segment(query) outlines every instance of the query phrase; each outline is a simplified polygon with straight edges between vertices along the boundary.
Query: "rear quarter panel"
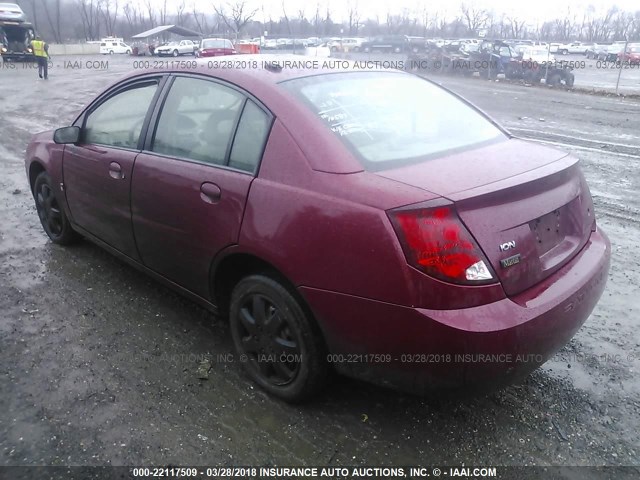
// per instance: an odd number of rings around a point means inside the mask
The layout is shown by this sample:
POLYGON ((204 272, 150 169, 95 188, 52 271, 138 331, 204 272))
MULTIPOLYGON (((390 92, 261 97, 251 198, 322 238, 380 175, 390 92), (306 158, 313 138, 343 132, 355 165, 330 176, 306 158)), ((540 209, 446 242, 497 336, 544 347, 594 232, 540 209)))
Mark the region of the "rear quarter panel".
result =
POLYGON ((243 221, 239 242, 241 250, 250 252, 275 266, 297 287, 305 286, 366 297, 393 303, 408 304, 412 295, 404 256, 382 205, 401 205, 429 198, 428 193, 362 172, 354 174, 329 174, 312 170, 301 150, 282 124, 276 121, 266 148, 259 176, 252 184, 243 221))

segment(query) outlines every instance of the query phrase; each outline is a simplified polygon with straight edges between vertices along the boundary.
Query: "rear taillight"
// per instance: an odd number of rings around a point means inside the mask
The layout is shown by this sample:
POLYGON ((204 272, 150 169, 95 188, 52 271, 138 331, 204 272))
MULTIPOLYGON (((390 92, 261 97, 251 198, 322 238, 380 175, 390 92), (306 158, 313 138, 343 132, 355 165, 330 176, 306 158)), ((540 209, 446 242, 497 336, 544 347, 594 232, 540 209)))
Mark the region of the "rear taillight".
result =
POLYGON ((449 204, 431 207, 419 206, 389 211, 389 215, 403 248, 408 263, 429 275, 442 280, 455 283, 476 285, 495 282, 494 276, 484 255, 469 232, 459 219, 453 207, 449 204))

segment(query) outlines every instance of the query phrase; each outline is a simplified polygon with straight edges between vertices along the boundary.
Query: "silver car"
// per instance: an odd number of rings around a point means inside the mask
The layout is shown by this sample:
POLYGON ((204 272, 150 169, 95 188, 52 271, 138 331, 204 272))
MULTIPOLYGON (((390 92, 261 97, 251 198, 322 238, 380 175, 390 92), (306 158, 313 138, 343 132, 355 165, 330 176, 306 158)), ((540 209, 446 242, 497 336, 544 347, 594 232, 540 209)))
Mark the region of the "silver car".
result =
POLYGON ((174 41, 162 46, 158 47, 155 51, 155 53, 161 56, 164 55, 171 55, 175 57, 182 55, 194 55, 197 48, 197 44, 190 40, 182 40, 180 41, 174 41))
POLYGON ((0 20, 18 21, 22 22, 26 21, 26 16, 22 10, 20 6, 14 3, 0 3, 0 20))

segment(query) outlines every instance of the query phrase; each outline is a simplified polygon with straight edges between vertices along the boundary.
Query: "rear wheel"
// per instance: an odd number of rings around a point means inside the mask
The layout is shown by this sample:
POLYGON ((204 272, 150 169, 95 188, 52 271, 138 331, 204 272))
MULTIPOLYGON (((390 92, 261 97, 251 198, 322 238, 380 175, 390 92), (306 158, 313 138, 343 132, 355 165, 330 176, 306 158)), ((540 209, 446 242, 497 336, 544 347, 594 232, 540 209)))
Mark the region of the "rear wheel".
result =
POLYGON ((558 73, 552 73, 552 74, 548 76, 546 84, 552 87, 556 87, 560 85, 561 79, 561 75, 558 73))
POLYGON ((567 73, 565 79, 565 85, 570 88, 574 86, 575 79, 575 75, 572 73, 567 73))
POLYGON ((289 402, 296 402, 304 400, 320 390, 325 384, 329 370, 326 360, 326 353, 320 332, 314 321, 293 294, 279 282, 267 275, 251 275, 240 281, 232 292, 230 310, 230 327, 236 350, 247 373, 258 385, 271 394, 289 402))
POLYGON ((36 178, 33 191, 37 212, 42 226, 52 242, 63 245, 72 243, 80 237, 72 228, 64 210, 56 198, 49 173, 41 172, 36 178))

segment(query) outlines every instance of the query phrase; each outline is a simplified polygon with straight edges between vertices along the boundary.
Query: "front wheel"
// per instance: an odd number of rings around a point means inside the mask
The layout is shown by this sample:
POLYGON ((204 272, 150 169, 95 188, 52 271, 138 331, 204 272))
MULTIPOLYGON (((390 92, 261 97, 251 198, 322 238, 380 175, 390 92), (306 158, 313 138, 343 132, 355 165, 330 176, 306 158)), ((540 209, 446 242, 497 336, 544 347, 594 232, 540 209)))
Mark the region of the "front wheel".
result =
POLYGON ((575 80, 575 75, 572 73, 570 72, 566 74, 565 81, 565 85, 570 88, 571 88, 574 86, 575 80))
POLYGON ((230 310, 230 328, 236 350, 247 373, 258 385, 268 392, 288 402, 298 402, 308 398, 323 387, 328 376, 329 368, 326 359, 326 350, 318 327, 296 297, 281 283, 266 275, 251 275, 240 281, 232 292, 230 310))
POLYGON ((73 230, 67 217, 62 207, 55 196, 51 178, 47 172, 41 172, 36 178, 33 191, 37 212, 42 226, 45 232, 54 243, 62 245, 66 245, 74 242, 78 238, 78 234, 73 230))
POLYGON ((179 55, 179 54, 178 50, 174 50, 173 53, 173 57, 178 57, 179 55))

